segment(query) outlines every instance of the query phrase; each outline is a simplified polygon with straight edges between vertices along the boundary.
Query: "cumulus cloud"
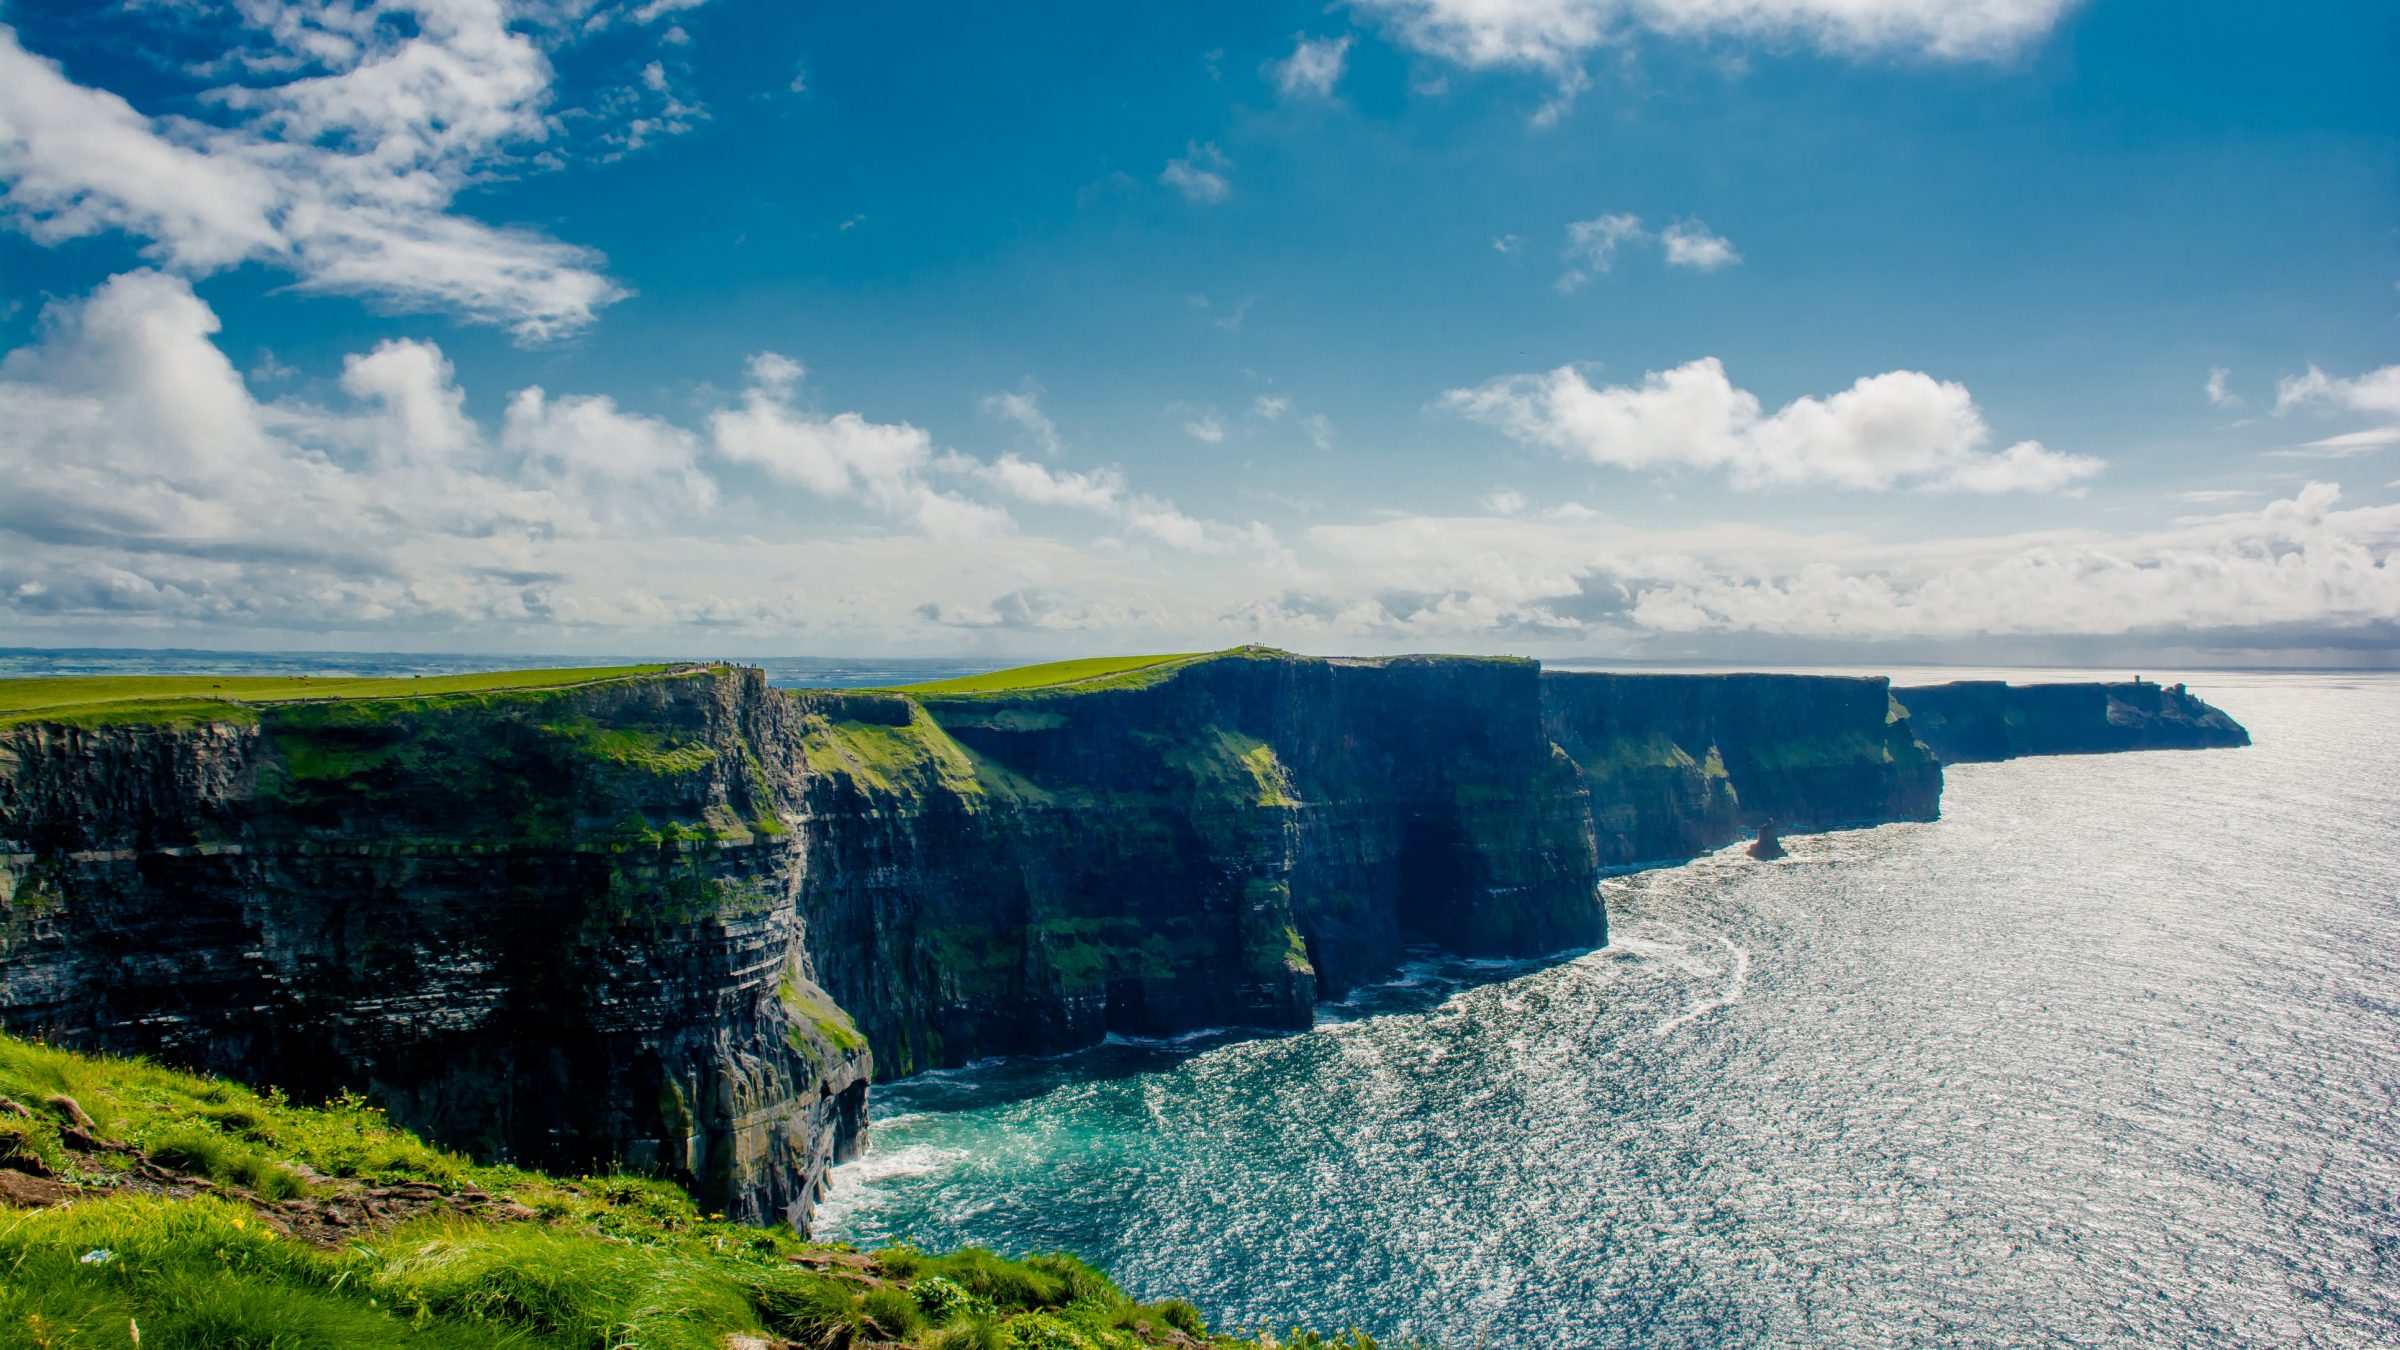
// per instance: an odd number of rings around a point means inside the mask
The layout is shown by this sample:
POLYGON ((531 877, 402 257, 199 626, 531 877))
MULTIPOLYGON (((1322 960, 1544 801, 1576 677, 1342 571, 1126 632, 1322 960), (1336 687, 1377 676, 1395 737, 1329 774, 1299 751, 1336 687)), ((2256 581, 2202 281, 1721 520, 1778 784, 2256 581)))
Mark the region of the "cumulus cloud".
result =
POLYGON ((114 277, 86 298, 46 309, 40 339, 0 360, 0 534, 17 542, 1 550, 0 591, 51 614, 78 595, 100 605, 112 597, 163 618, 312 626, 526 619, 529 589, 588 547, 604 558, 715 533, 724 476, 752 470, 831 502, 859 504, 921 536, 958 539, 1007 529, 1004 511, 930 486, 931 439, 917 427, 801 407, 798 363, 762 352, 736 402, 694 429, 625 410, 608 397, 517 390, 494 428, 472 419, 450 360, 431 342, 390 340, 345 360, 337 384, 343 405, 260 400, 214 342, 219 319, 180 276, 147 270, 114 277))
MULTIPOLYGON (((923 476, 934 458, 931 435, 907 423, 877 423, 849 411, 825 416, 800 408, 788 383, 755 383, 743 393, 740 406, 711 414, 706 425, 716 452, 734 463, 752 466, 825 497, 859 499, 887 513, 912 521, 928 535, 944 539, 972 538, 1006 528, 1009 519, 998 510, 931 487, 923 476)), ((753 361, 754 371, 764 362, 778 370, 791 364, 769 353, 753 361)))
POLYGON ((1184 431, 1194 439, 1207 444, 1219 444, 1226 438, 1223 424, 1213 415, 1203 415, 1184 422, 1184 431))
POLYGON ((1160 175, 1160 182, 1177 190, 1189 201, 1199 204, 1217 204, 1230 197, 1232 189, 1228 175, 1233 164, 1214 143, 1194 141, 1188 144, 1186 157, 1170 160, 1160 175))
MULTIPOLYGON (((150 116, 113 92, 74 83, 57 63, 25 50, 14 31, 0 25, 0 171, 9 222, 45 244, 112 231, 142 238, 156 263, 193 275, 254 261, 290 272, 302 289, 359 296, 400 311, 440 311, 507 328, 528 342, 574 333, 624 294, 595 251, 530 230, 478 222, 454 209, 457 193, 519 151, 552 139, 552 65, 534 29, 515 23, 500 0, 406 3, 367 7, 262 3, 235 8, 249 28, 228 62, 265 79, 208 90, 196 116, 150 116)), ((652 62, 642 77, 660 112, 622 115, 603 137, 621 146, 689 123, 698 111, 673 99, 663 67, 652 62)))
MULTIPOLYGON (((812 408, 799 362, 767 352, 698 420, 657 418, 598 394, 519 388, 479 419, 446 353, 428 341, 390 340, 351 356, 314 400, 258 395, 217 345, 218 319, 182 277, 144 270, 45 310, 37 339, 0 359, 0 613, 12 634, 69 641, 136 632, 507 641, 526 649, 683 647, 698 633, 853 650, 941 649, 962 628, 1086 631, 1124 642, 1543 648, 1580 652, 1705 638, 1887 641, 2015 634, 2216 634, 2212 641, 2368 646, 2400 640, 2400 506, 2351 506, 2323 482, 2258 507, 2132 534, 2082 530, 1902 543, 1748 524, 1677 530, 1610 518, 1500 486, 1466 517, 1359 514, 1320 522, 1287 545, 1260 524, 1211 520, 1138 490, 1121 468, 1065 469, 1031 449, 986 460, 943 450, 916 425, 812 408)), ((1768 414, 1694 374, 1698 362, 1605 397, 1665 389, 1685 397, 1626 413, 1644 431, 1691 423, 1666 465, 1742 442, 1722 470, 1774 473, 1793 444, 1878 467, 1807 470, 1924 486, 2027 471, 1976 441, 1972 401, 1904 371, 1768 414), (1885 438, 1952 449, 1896 458, 1885 438)))
POLYGON ((1710 271, 1740 262, 1740 255, 1728 240, 1711 232, 1704 223, 1695 219, 1671 224, 1660 234, 1667 264, 1705 271, 1710 271))
POLYGON ((1989 453, 1990 431, 1964 386, 1908 370, 1865 377, 1830 398, 1804 397, 1766 415, 1757 396, 1733 386, 1719 361, 1704 357, 1668 371, 1648 373, 1640 385, 1595 387, 1573 366, 1537 375, 1514 375, 1446 393, 1443 405, 1527 443, 1544 445, 1592 463, 1637 470, 1683 468, 1725 472, 1737 488, 1754 489, 1821 484, 1868 490, 1919 487, 1987 492, 2064 490, 2101 471, 2101 460, 2055 452, 2029 440, 1989 453))
POLYGON ((1285 97, 1307 96, 1330 98, 1342 75, 1353 39, 1347 35, 1337 38, 1314 38, 1298 34, 1294 51, 1287 58, 1269 64, 1269 72, 1277 88, 1285 97))

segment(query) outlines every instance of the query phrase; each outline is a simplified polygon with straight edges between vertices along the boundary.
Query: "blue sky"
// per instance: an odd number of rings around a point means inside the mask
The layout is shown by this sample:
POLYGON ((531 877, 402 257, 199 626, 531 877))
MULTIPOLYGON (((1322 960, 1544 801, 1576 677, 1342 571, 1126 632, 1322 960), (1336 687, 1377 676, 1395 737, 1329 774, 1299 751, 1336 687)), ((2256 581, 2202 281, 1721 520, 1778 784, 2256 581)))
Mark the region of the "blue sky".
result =
POLYGON ((1026 656, 1261 640, 1323 652, 1430 648, 1719 659, 2390 660, 2400 639, 2400 99, 2400 11, 2378 3, 2311 5, 2301 20, 2248 5, 2054 0, 1370 0, 1335 6, 794 6, 726 0, 200 3, 0 6, 0 620, 17 643, 1026 656))

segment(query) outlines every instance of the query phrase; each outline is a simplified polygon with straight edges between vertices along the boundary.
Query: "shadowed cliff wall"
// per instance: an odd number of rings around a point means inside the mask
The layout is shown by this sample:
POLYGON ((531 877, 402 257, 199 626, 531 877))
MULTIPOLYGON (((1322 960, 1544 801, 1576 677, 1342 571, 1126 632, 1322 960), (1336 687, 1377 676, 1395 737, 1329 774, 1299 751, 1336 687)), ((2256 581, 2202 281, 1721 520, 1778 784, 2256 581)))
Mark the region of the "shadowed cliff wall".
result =
POLYGON ((2148 749, 2228 748, 2249 745, 2249 733, 2225 713, 2190 694, 2183 685, 2163 686, 2145 681, 2126 683, 2067 683, 2014 686, 1998 681, 1964 681, 1895 690, 1922 740, 1946 763, 1998 760, 2030 755, 2101 753, 2148 749))
POLYGON ((1730 842, 1770 819, 1787 831, 1819 830, 1903 820, 1931 820, 1939 814, 1940 766, 1917 740, 1883 679, 1766 674, 1672 675, 1547 672, 1542 677, 1546 733, 1579 765, 1589 786, 1598 850, 1603 866, 1624 866, 1686 858, 1730 842))

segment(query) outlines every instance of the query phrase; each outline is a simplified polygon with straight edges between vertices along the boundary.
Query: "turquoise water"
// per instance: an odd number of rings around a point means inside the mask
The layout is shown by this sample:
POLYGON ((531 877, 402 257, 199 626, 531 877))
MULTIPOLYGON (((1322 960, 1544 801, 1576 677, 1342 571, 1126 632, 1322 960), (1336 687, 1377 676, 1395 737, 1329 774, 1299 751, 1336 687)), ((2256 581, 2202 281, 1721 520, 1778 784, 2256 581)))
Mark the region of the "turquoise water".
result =
POLYGON ((1354 1325, 1454 1346, 2362 1346, 2400 1344, 2400 681, 2379 677, 2221 676, 2192 683, 2252 728, 2250 750, 2023 761, 1952 769, 1943 821, 1803 838, 1781 864, 1727 854, 1607 883, 1617 939, 1609 949, 1546 967, 1492 968, 1430 958, 1293 1037, 1105 1047, 1063 1060, 986 1066, 877 1089, 874 1152, 840 1170, 825 1225, 841 1237, 1081 1251, 1143 1296, 1189 1295, 1222 1324, 1354 1325))

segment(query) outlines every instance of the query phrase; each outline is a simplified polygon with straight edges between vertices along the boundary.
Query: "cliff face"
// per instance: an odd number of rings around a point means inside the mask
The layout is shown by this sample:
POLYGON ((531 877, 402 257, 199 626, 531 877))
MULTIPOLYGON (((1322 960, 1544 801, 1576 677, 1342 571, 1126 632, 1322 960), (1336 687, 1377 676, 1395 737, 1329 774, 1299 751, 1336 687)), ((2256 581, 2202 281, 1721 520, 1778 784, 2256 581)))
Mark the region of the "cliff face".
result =
POLYGON ((362 1088, 404 1122, 489 1157, 570 1169, 619 1160, 680 1176, 711 1206, 754 1219, 804 1212, 827 1163, 863 1144, 866 1044, 811 980, 797 895, 805 848, 782 816, 798 813, 802 787, 784 756, 786 705, 752 672, 628 681, 535 695, 269 707, 203 725, 17 726, 0 735, 0 1021, 17 1033, 53 1032, 81 1047, 139 1052, 311 1096, 362 1088))
MULTIPOLYGON (((0 727, 0 1028, 159 1058, 312 1096, 362 1089, 405 1124, 488 1157, 565 1170, 622 1164, 679 1177, 713 1210, 803 1223, 829 1164, 865 1145, 867 1078, 1218 1025, 1302 1029, 1318 1001, 1390 973, 1412 946, 1527 957, 1607 942, 1599 869, 1693 856, 1771 819, 1788 831, 1934 817, 1940 771, 1879 679, 1542 674, 1532 662, 1459 658, 1320 660, 1247 650, 1094 683, 1009 694, 779 693, 755 671, 710 668, 546 690, 226 708, 210 721, 0 727)), ((2228 733, 2152 685, 2089 696, 1955 685, 1926 699, 1941 735, 2016 735, 2024 748, 2123 748, 2091 739, 2228 733)))
POLYGON ((1998 681, 1967 681, 1899 689, 1894 696, 1905 706, 1920 738, 1946 763, 1999 760, 2028 755, 2096 753, 2151 749, 2225 748, 2249 745, 2249 733, 2229 716, 2189 693, 2183 685, 2163 686, 2143 681, 2128 683, 2072 683, 2014 686, 1998 681))
POLYGON ((1606 943, 1581 781, 1540 733, 1538 670, 1531 663, 1456 659, 1338 662, 1237 654, 1117 690, 960 698, 804 696, 811 752, 824 774, 811 806, 810 943, 832 993, 860 1019, 886 1073, 903 1073, 998 1053, 1051 1052, 1093 1043, 1107 1033, 1166 1034, 1214 1025, 1306 1028, 1316 1001, 1391 971, 1408 945, 1433 944, 1464 952, 1527 955, 1606 943))
POLYGON ((1580 766, 1588 783, 1600 861, 1608 867, 1687 858, 1731 841, 1769 821, 1785 831, 1819 830, 1903 820, 1932 820, 1939 814, 1940 766, 1912 732, 1910 722, 1892 701, 1886 679, 1762 674, 1703 676, 1549 672, 1542 676, 1546 733, 1580 766))

